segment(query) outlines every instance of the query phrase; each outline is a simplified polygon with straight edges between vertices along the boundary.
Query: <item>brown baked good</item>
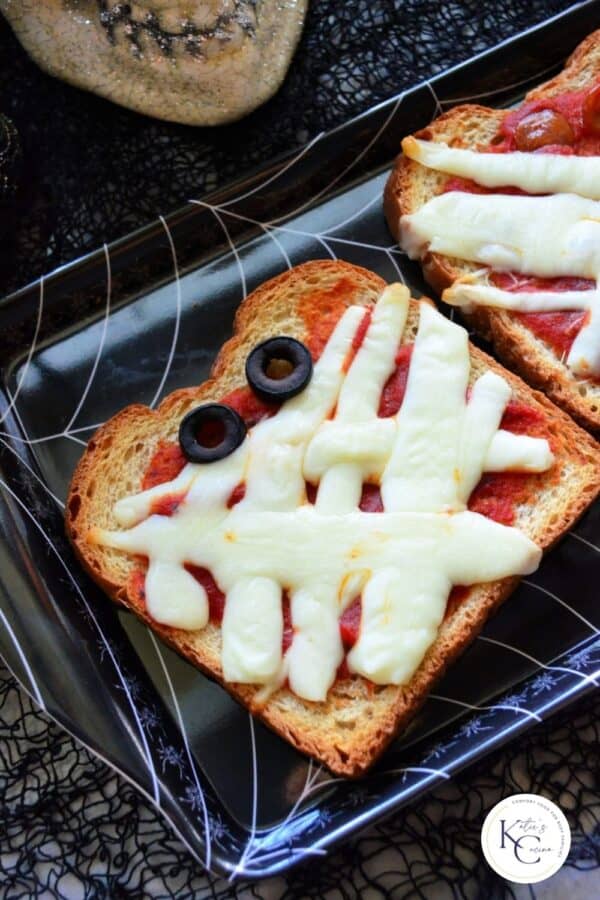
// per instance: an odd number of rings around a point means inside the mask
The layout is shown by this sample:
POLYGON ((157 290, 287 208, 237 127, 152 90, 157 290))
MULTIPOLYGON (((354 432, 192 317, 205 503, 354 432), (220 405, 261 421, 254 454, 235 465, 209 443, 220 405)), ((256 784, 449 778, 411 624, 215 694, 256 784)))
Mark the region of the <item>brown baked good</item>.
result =
POLYGON ((138 3, 49 0, 0 0, 0 12, 6 17, 20 42, 36 63, 48 73, 142 114, 195 126, 217 125, 237 120, 267 101, 280 88, 302 32, 308 0, 263 0, 259 4, 251 0, 154 0, 138 3))

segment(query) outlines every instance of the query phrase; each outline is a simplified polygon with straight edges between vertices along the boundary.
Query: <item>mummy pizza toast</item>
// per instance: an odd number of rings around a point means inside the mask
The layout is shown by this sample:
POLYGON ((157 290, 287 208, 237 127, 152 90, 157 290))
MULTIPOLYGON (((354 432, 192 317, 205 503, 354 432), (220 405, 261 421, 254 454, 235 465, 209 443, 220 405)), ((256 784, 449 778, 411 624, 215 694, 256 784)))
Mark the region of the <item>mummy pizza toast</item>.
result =
POLYGON ((473 639, 491 612, 590 503, 600 488, 600 464, 595 442, 549 402, 469 344, 465 330, 442 315, 428 301, 414 302, 403 285, 386 285, 374 274, 342 262, 314 262, 298 267, 263 285, 241 305, 233 338, 224 347, 206 385, 172 393, 155 412, 141 406, 130 406, 98 430, 74 474, 67 506, 67 530, 82 563, 113 599, 129 608, 193 664, 198 666, 297 748, 321 760, 335 773, 354 776, 366 770, 413 715, 449 662, 473 639))
POLYGON ((584 40, 558 77, 529 93, 521 107, 509 112, 470 105, 453 108, 416 135, 407 138, 385 189, 385 210, 390 228, 410 257, 421 260, 426 278, 447 303, 460 307, 467 321, 493 344, 500 358, 596 434, 600 427, 600 31, 584 40))

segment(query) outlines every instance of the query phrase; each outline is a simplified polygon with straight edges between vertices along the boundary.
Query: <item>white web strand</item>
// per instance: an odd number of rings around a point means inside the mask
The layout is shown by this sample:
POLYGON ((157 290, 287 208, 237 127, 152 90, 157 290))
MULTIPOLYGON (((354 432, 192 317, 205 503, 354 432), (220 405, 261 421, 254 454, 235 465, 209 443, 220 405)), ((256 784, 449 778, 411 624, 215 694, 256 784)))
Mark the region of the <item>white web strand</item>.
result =
POLYGON ((577 540, 596 552, 600 553, 600 547, 599 547, 587 539, 578 534, 574 532, 568 532, 569 537, 577 540))
POLYGON ((179 730, 181 734, 190 768, 202 807, 205 832, 206 854, 204 865, 210 870, 211 858, 211 840, 207 806, 197 773, 196 762, 191 751, 185 725, 176 693, 171 677, 160 648, 152 631, 147 627, 147 631, 157 655, 166 681, 168 686, 171 699, 175 709, 179 730))
POLYGON ((435 110, 436 116, 440 116, 444 111, 443 106, 432 84, 429 80, 426 84, 432 96, 436 105, 435 110))
POLYGON ((52 492, 45 482, 26 461, 19 454, 4 438, 0 437, 0 444, 13 454, 18 460, 30 473, 36 480, 43 489, 61 509, 65 509, 65 503, 56 495, 52 492))
POLYGON ((258 771, 256 743, 253 715, 248 711, 248 716, 251 741, 252 775, 252 800, 251 823, 250 834, 239 861, 229 877, 230 882, 236 878, 243 870, 249 855, 255 838, 257 827, 258 791, 258 771))
MULTIPOLYGON (((242 292, 242 302, 247 296, 247 288, 244 270, 237 248, 231 237, 229 230, 225 224, 221 215, 219 207, 211 205, 199 200, 192 200, 191 203, 198 205, 209 210, 217 220, 223 231, 231 252, 235 259, 239 274, 242 292)), ((264 228, 264 223, 255 222, 259 227, 264 228)), ((227 214, 234 215, 226 210, 223 211, 227 214)), ((240 218, 238 215, 234 218, 240 218)))
MULTIPOLYGON (((407 255, 395 245, 387 247, 332 235, 330 231, 318 232, 307 231, 283 225, 275 224, 271 222, 264 222, 230 210, 218 205, 214 206, 204 201, 191 199, 190 203, 207 209, 218 218, 223 228, 222 216, 227 216, 265 230, 280 232, 303 238, 316 239, 321 238, 330 242, 374 251, 387 252, 395 252, 402 256, 407 255)), ((235 255, 236 251, 233 244, 229 238, 230 253, 235 255)))
POLYGON ((325 230, 322 235, 329 237, 332 237, 331 232, 335 231, 346 226, 360 217, 369 209, 381 200, 380 196, 376 194, 360 208, 351 214, 351 215, 325 230))
POLYGON ((406 281, 403 273, 394 257, 394 256, 390 250, 386 250, 385 252, 388 259, 394 268, 399 279, 402 284, 406 285, 406 281))
POLYGON ((428 698, 435 700, 452 704, 474 711, 485 711, 499 709, 507 709, 525 716, 532 719, 537 722, 543 721, 538 714, 526 708, 511 704, 503 704, 503 703, 479 705, 470 703, 453 698, 433 693, 429 693, 428 698))
POLYGON ((39 281, 39 296, 36 323, 32 340, 28 352, 25 363, 21 371, 14 395, 11 396, 9 404, 0 417, 0 424, 2 424, 16 404, 21 388, 25 381, 32 358, 36 348, 43 316, 44 296, 44 276, 42 275, 39 281))
MULTIPOLYGON (((403 92, 396 98, 393 106, 388 115, 380 127, 362 150, 357 155, 352 162, 344 168, 324 187, 314 194, 307 200, 294 209, 293 215, 297 215, 315 203, 323 196, 331 191, 335 185, 345 177, 369 151, 387 129, 388 126, 395 116, 407 92, 403 92)), ((288 217, 283 215, 274 218, 267 223, 271 225, 288 217)))
POLYGON ((337 257, 330 247, 326 239, 319 234, 316 234, 315 237, 318 243, 322 246, 326 253, 333 261, 337 261, 337 257))
MULTIPOLYGON (((75 735, 63 721, 59 721, 48 709, 43 709, 44 715, 72 738, 78 744, 87 750, 93 757, 97 758, 137 791, 150 803, 165 820, 176 836, 188 850, 193 859, 202 865, 202 861, 196 850, 189 842, 179 829, 169 814, 160 804, 158 798, 149 793, 142 785, 123 770, 112 760, 107 758, 99 749, 93 747, 82 738, 80 734, 75 735)), ((31 691, 17 676, 17 675, 4 659, 4 664, 22 690, 34 702, 38 701, 31 691)))
POLYGON ((170 349, 163 374, 154 396, 150 404, 150 408, 154 408, 158 402, 163 390, 171 368, 175 352, 179 334, 182 302, 179 270, 175 246, 170 229, 164 217, 160 214, 159 219, 165 231, 171 252, 175 282, 176 314, 170 349))
MULTIPOLYGON (((101 422, 91 425, 79 427, 68 432, 63 431, 50 434, 35 438, 23 437, 19 435, 4 431, 0 431, 0 437, 21 444, 28 446, 34 446, 43 443, 61 439, 65 439, 72 440, 87 446, 86 442, 80 440, 77 435, 86 431, 97 431, 105 422, 101 422)), ((17 407, 15 406, 13 412, 18 422, 19 426, 27 436, 26 430, 18 413, 17 407)), ((7 390, 9 398, 11 395, 7 390)))
POLYGON ((521 583, 533 588, 538 591, 546 595, 561 605, 586 625, 595 635, 600 635, 600 630, 592 623, 580 613, 551 591, 534 582, 523 578, 521 583))
POLYGON ((290 258, 282 243, 277 237, 273 230, 263 225, 261 225, 264 235, 270 239, 274 243, 286 262, 286 265, 289 271, 293 268, 290 258))
MULTIPOLYGON (((29 434, 21 417, 18 407, 15 402, 12 408, 12 414, 16 420, 17 424, 24 436, 23 438, 17 435, 13 435, 9 432, 0 432, 0 436, 12 440, 14 436, 15 441, 28 445, 34 442, 30 439, 29 434)), ((13 398, 9 388, 5 386, 6 394, 11 402, 13 398)))
POLYGON ((107 244, 103 244, 106 267, 106 283, 107 281, 105 310, 101 334, 93 365, 85 387, 77 406, 64 430, 65 435, 70 432, 86 400, 94 380, 104 347, 110 315, 112 284, 112 278, 109 251, 107 244))
POLYGON ((526 652, 521 649, 498 640, 482 635, 478 635, 477 640, 485 642, 502 648, 519 655, 527 659, 537 665, 540 669, 574 675, 595 686, 599 686, 597 679, 582 672, 566 667, 545 663, 526 652))
POLYGON ((536 74, 501 87, 482 92, 459 97, 454 97, 441 101, 441 107, 451 107, 463 103, 467 103, 496 95, 517 89, 528 83, 532 83, 546 75, 556 71, 559 64, 555 63, 542 69, 536 74))
POLYGON ((222 204, 224 207, 248 198, 269 185, 279 178, 292 168, 310 151, 312 147, 323 139, 325 132, 319 132, 315 137, 308 141, 306 145, 300 149, 298 153, 279 170, 256 186, 243 194, 234 197, 222 204))
POLYGON ((133 739, 141 756, 145 759, 147 767, 151 777, 155 802, 159 803, 159 784, 145 733, 140 721, 137 708, 129 690, 126 679, 121 670, 109 642, 100 626, 92 608, 71 572, 70 568, 49 536, 25 504, 4 480, 0 479, 0 485, 15 501, 42 536, 52 552, 57 558, 84 605, 89 616, 101 638, 117 674, 123 690, 126 696, 138 729, 142 745, 142 748, 132 734, 133 739))
POLYGON ((407 766, 405 767, 400 767, 387 770, 381 774, 390 775, 395 774, 420 773, 425 774, 433 778, 437 777, 446 780, 452 780, 452 775, 442 768, 434 768, 423 766, 407 766))

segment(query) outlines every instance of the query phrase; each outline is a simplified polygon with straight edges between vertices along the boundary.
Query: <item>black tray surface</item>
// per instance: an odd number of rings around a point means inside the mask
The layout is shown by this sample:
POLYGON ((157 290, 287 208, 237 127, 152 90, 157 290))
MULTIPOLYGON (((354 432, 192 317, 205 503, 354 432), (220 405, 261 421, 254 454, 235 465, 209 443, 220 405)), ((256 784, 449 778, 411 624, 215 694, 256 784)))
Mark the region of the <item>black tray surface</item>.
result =
POLYGON ((382 216, 381 191, 401 136, 427 123, 440 109, 469 96, 505 104, 516 101, 528 86, 556 69, 569 51, 600 21, 600 3, 589 0, 546 24, 388 102, 218 194, 191 202, 179 211, 40 280, 0 302, 1 377, 0 382, 0 652, 21 683, 50 715, 119 771, 157 805, 193 854, 213 871, 257 878, 324 852, 329 846, 395 809, 598 684, 600 676, 600 622, 594 585, 599 572, 600 506, 595 506, 521 587, 439 685, 408 732, 397 740, 371 774, 355 784, 332 778, 255 721, 220 689, 161 645, 137 620, 116 610, 81 572, 63 536, 62 511, 69 478, 87 440, 96 427, 128 402, 155 404, 173 389, 203 380, 222 342, 230 335, 233 315, 242 298, 265 279, 309 258, 335 258, 365 265, 389 280, 405 279, 416 293, 425 289, 419 271, 394 245, 382 216))

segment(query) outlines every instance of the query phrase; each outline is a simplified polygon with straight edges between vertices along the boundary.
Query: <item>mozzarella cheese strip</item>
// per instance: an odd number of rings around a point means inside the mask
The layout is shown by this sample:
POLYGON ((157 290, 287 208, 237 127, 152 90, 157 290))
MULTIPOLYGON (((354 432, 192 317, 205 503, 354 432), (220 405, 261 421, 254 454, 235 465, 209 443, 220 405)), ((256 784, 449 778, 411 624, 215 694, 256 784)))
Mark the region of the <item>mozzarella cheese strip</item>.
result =
POLYGON ((93 529, 87 540, 147 558, 146 603, 149 614, 164 624, 192 631, 205 627, 209 612, 205 591, 184 568, 187 563, 208 569, 226 595, 222 632, 221 668, 225 680, 263 685, 263 697, 288 678, 291 690, 306 700, 324 701, 344 654, 338 620, 349 602, 361 594, 363 611, 359 638, 348 657, 349 669, 381 684, 407 682, 436 636, 452 585, 478 583, 535 570, 542 551, 519 530, 503 526, 466 509, 467 498, 484 471, 520 466, 538 472, 553 464, 547 442, 497 430, 511 390, 501 377, 488 372, 474 383, 469 402, 466 396, 470 367, 466 332, 423 302, 404 402, 396 417, 381 420, 377 415, 381 391, 394 366, 408 311, 408 289, 395 284, 382 293, 366 334, 347 373, 344 366, 365 309, 353 306, 344 313, 328 342, 306 390, 283 405, 276 415, 255 425, 235 453, 217 463, 187 466, 174 481, 119 501, 114 508, 125 529, 120 531, 93 529), (382 514, 363 513, 358 507, 364 477, 379 480, 384 504, 382 514), (173 516, 149 515, 153 502, 186 486, 188 491, 173 516), (281 600, 284 589, 290 594, 294 638, 284 658, 281 647, 283 624, 281 600), (245 498, 230 510, 226 505, 232 489, 243 480, 246 486, 245 498), (320 481, 315 506, 306 503, 304 478, 320 481))
MULTIPOLYGON (((433 198, 415 213, 401 218, 402 245, 411 258, 420 258, 427 251, 480 263, 499 271, 511 271, 541 277, 575 276, 600 280, 600 202, 568 194, 561 194, 545 197, 525 197, 506 195, 478 195, 461 192, 450 192, 433 198)), ((524 312, 537 312, 582 309, 589 313, 569 352, 566 362, 573 372, 584 377, 600 374, 600 290, 555 292, 548 291, 512 292, 484 283, 485 275, 466 275, 443 293, 443 300, 453 305, 469 307, 478 304, 524 312)))
POLYGON ((507 195, 480 195, 457 191, 435 196, 414 213, 401 217, 401 244, 411 258, 420 258, 426 250, 481 263, 499 271, 510 271, 544 277, 575 276, 595 279, 600 271, 600 203, 570 194, 535 197, 507 195))
POLYGON ((250 576, 235 581, 228 593, 222 625, 223 633, 228 635, 222 646, 222 664, 224 672, 228 672, 228 680, 246 683, 268 683, 277 678, 281 667, 281 646, 283 631, 283 618, 281 606, 281 589, 273 579, 260 576, 250 576))
POLYGON ((443 292, 443 300, 451 305, 463 307, 469 310, 478 304, 527 313, 549 311, 553 312, 571 310, 592 309, 599 301, 599 290, 569 291, 510 291, 479 281, 474 276, 464 276, 443 292))
POLYGON ((491 188, 507 186, 516 186, 530 194, 572 193, 600 201, 600 157, 521 152, 489 153, 450 147, 445 143, 407 137, 401 142, 404 155, 430 169, 473 180, 482 185, 491 188))
POLYGON ((547 440, 523 435, 519 435, 503 430, 499 430, 494 435, 486 453, 484 471, 489 473, 514 470, 524 472, 543 472, 550 468, 553 462, 553 457, 547 440))

